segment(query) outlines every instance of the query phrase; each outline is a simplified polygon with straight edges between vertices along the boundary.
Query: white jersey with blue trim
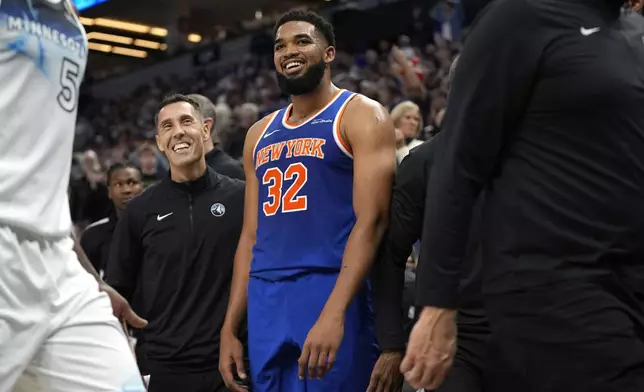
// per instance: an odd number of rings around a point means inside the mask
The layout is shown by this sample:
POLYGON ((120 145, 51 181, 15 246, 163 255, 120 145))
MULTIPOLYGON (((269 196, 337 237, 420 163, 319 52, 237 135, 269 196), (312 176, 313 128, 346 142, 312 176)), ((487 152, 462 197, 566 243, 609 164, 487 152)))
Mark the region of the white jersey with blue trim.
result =
POLYGON ((72 227, 68 198, 68 189, 80 85, 84 74, 87 58, 87 36, 69 0, 0 0, 0 226, 11 226, 40 236, 60 237, 69 235, 72 227))

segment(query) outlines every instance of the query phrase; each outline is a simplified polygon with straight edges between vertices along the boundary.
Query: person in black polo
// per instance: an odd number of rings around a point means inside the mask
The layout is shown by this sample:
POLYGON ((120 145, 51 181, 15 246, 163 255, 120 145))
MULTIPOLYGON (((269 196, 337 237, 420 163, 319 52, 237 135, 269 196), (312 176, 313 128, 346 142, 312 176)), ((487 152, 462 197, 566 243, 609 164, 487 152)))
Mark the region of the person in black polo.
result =
POLYGON ((162 100, 156 119, 157 131, 156 139, 159 150, 167 155, 170 166, 170 175, 129 203, 117 225, 105 279, 126 298, 132 298, 135 291, 139 307, 149 322, 141 337, 146 341, 145 356, 150 375, 149 392, 174 392, 182 390, 194 392, 217 392, 226 390, 218 370, 219 334, 224 319, 229 295, 234 256, 242 225, 245 183, 219 174, 206 166, 204 144, 210 136, 198 105, 194 100, 182 95, 174 95, 162 100))
MULTIPOLYGON (((389 355, 380 358, 376 365, 372 379, 373 392, 381 381, 403 383, 399 369, 408 337, 403 328, 403 317, 416 318, 415 309, 403 309, 403 297, 405 289, 405 274, 406 262, 413 246, 422 236, 426 192, 428 185, 432 183, 430 174, 435 156, 445 142, 446 134, 442 132, 432 139, 413 149, 399 166, 394 184, 389 224, 372 271, 376 332, 381 349, 389 355)), ((466 252, 465 263, 459 286, 458 347, 453 366, 445 381, 435 392, 481 392, 486 384, 488 369, 485 365, 490 331, 482 301, 480 248, 479 217, 475 217, 466 252)), ((412 392, 417 389, 404 389, 412 392)))
POLYGON ((220 148, 220 141, 216 129, 216 112, 215 105, 205 96, 197 94, 191 94, 187 96, 196 101, 199 105, 201 114, 209 130, 211 138, 205 143, 206 153, 205 158, 208 166, 220 174, 233 178, 244 180, 245 175, 241 161, 237 160, 233 158, 220 148))
POLYGON ((127 163, 116 163, 107 170, 106 176, 106 180, 108 188, 108 196, 112 203, 112 207, 108 216, 89 225, 82 234, 80 242, 83 249, 96 270, 100 275, 104 272, 109 256, 113 233, 117 222, 128 201, 135 197, 143 191, 142 180, 142 174, 139 168, 135 165, 127 163))

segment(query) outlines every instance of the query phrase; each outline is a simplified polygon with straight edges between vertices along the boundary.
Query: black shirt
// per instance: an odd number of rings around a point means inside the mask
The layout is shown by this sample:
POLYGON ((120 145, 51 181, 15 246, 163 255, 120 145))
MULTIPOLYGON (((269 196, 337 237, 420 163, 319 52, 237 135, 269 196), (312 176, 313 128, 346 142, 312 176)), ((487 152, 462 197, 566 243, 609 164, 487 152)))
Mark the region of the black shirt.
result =
POLYGON ((208 169, 202 178, 190 183, 176 183, 167 177, 129 202, 116 227, 110 260, 106 273, 106 281, 127 298, 131 298, 135 290, 139 311, 150 322, 143 331, 149 368, 154 371, 200 371, 218 368, 219 336, 227 307, 233 268, 233 260, 242 226, 244 199, 244 182, 232 179, 208 169))
POLYGON ((464 27, 470 26, 475 20, 475 19, 484 9, 487 6, 493 1, 491 0, 464 0, 461 2, 463 11, 464 17, 463 23, 464 27))
POLYGON ((445 148, 436 158, 428 193, 425 223, 423 234, 421 258, 417 273, 420 304, 455 309, 458 277, 473 206, 481 190, 485 189, 483 238, 484 292, 503 293, 553 282, 613 276, 634 290, 644 291, 644 62, 643 21, 638 15, 620 16, 621 0, 498 0, 492 4, 475 26, 462 53, 455 73, 443 127, 449 139, 445 148))
MULTIPOLYGON (((376 330, 379 344, 382 350, 394 350, 405 349, 406 335, 403 331, 403 318, 407 313, 402 309, 406 262, 414 244, 420 239, 422 232, 427 184, 431 183, 430 174, 435 155, 444 141, 444 134, 440 132, 437 136, 415 148, 404 158, 398 169, 394 184, 390 212, 389 226, 384 236, 373 270, 373 286, 376 330)), ((480 261, 479 242, 480 234, 476 230, 480 227, 479 220, 473 223, 464 267, 461 275, 459 311, 459 325, 466 324, 486 328, 486 322, 481 300, 480 279, 480 261)), ((459 328, 459 334, 464 329, 459 328)))
POLYGON ((205 155, 207 165, 216 172, 235 179, 245 180, 245 175, 242 163, 238 160, 234 159, 225 152, 216 147, 205 155))
POLYGON ((80 243, 89 260, 98 272, 104 271, 109 259, 110 249, 114 230, 116 226, 117 218, 116 213, 112 212, 109 216, 93 223, 86 227, 80 239, 80 243))
POLYGON ((70 211, 73 222, 86 224, 90 222, 98 221, 108 214, 112 206, 111 202, 108 195, 108 190, 106 185, 102 183, 97 183, 93 188, 85 175, 82 178, 70 181, 69 200, 70 198, 70 211))

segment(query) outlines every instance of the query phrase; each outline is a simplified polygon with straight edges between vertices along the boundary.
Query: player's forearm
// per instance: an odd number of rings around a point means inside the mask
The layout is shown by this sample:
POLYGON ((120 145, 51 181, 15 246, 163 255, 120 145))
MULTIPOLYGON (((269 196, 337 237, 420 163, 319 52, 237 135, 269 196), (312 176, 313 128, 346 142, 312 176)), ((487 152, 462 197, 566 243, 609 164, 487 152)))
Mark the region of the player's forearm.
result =
POLYGON ((378 247, 386 228, 387 222, 385 213, 377 218, 373 219, 369 222, 361 222, 359 218, 349 237, 343 259, 342 267, 335 285, 323 310, 323 314, 344 314, 347 308, 364 283, 373 263, 376 253, 378 247))
POLYGON ((230 297, 226 315, 222 329, 236 335, 239 327, 245 316, 247 305, 247 289, 249 280, 250 266, 252 258, 252 251, 253 241, 250 239, 241 239, 235 257, 233 274, 230 297))
POLYGON ((72 231, 71 237, 74 242, 73 248, 82 267, 96 279, 99 283, 102 282, 100 276, 92 264, 89 260, 86 254, 82 248, 78 239, 74 232, 72 231))

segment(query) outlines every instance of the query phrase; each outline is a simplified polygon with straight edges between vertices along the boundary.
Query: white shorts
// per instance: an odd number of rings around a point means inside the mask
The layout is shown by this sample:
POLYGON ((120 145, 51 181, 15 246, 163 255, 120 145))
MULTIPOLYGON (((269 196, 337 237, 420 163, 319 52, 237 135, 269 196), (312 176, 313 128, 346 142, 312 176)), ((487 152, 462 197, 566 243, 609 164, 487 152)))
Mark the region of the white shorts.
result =
POLYGON ((98 283, 79 264, 70 239, 52 241, 32 238, 28 234, 0 225, 0 392, 140 392, 145 390, 134 356, 118 321, 112 314, 110 301, 107 295, 98 291, 98 283))

